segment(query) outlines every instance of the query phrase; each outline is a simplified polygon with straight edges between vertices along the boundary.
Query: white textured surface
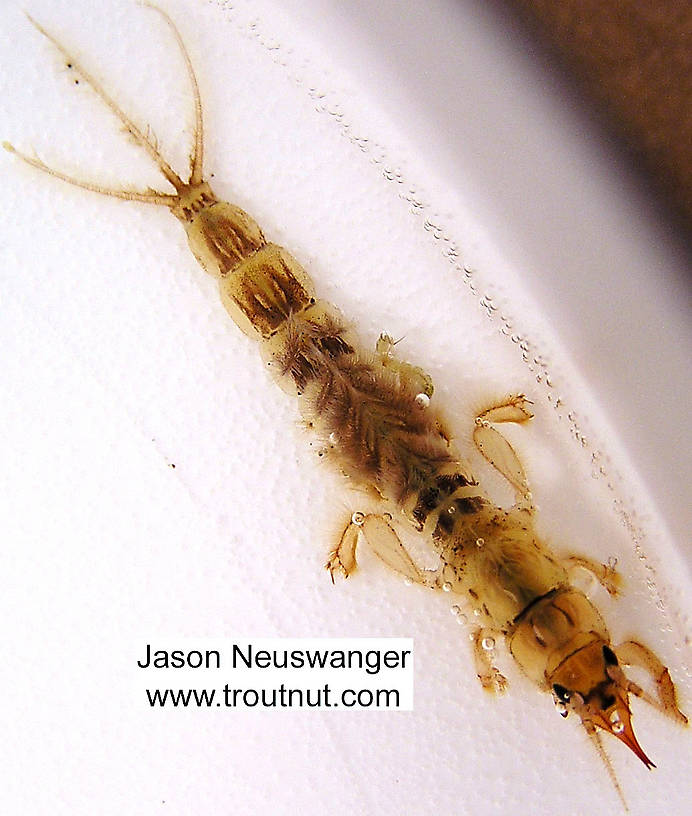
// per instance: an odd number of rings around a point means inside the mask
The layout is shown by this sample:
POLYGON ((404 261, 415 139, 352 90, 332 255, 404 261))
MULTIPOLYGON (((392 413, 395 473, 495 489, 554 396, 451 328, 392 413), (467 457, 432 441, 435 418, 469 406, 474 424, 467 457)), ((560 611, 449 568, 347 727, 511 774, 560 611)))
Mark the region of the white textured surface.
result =
MULTIPOLYGON (((358 576, 333 588, 321 567, 339 520, 358 505, 343 494, 339 479, 319 465, 297 423, 296 407, 264 376, 254 346, 228 322, 214 290, 186 250, 183 232, 165 211, 103 199, 65 187, 2 155, 1 335, 4 556, 2 601, 5 717, 3 811, 12 814, 291 813, 418 814, 591 813, 618 802, 581 732, 510 668, 511 692, 499 702, 483 696, 473 675, 465 632, 448 613, 449 599, 404 586, 371 560, 358 576), (417 645, 414 713, 150 711, 132 697, 134 663, 146 641, 242 636, 413 636, 417 645)), ((381 329, 403 338, 400 353, 429 369, 465 454, 472 412, 508 392, 524 390, 536 399, 536 422, 512 436, 524 455, 546 535, 557 549, 618 558, 629 585, 622 601, 602 604, 616 640, 637 634, 661 651, 690 702, 689 653, 682 640, 689 610, 689 579, 656 509, 629 468, 630 457, 643 464, 626 433, 623 448, 599 406, 613 404, 613 394, 591 393, 575 377, 571 360, 588 376, 596 369, 590 345, 561 349, 541 313, 552 301, 534 304, 519 286, 516 233, 505 246, 473 217, 490 206, 477 181, 466 190, 439 181, 446 157, 412 149, 433 113, 411 108, 411 133, 395 132, 372 100, 388 70, 371 53, 369 36, 345 75, 351 31, 326 29, 331 18, 300 11, 292 24, 266 2, 235 2, 233 10, 179 0, 166 5, 177 19, 200 75, 207 120, 207 168, 217 193, 250 210, 272 239, 289 247, 311 272, 321 294, 344 308, 370 346, 381 329), (510 337, 500 334, 499 312, 511 315, 514 326, 548 362, 553 388, 539 384, 510 337), (475 294, 441 251, 453 241, 474 274, 475 294), (642 562, 612 502, 635 511, 642 562), (592 479, 591 451, 598 449, 611 479, 592 479), (416 215, 401 197, 413 186, 428 208, 416 215), (489 289, 500 307, 491 321, 477 301, 489 289), (583 449, 570 432, 570 411, 589 440, 583 449), (365 152, 344 135, 367 137, 365 152), (437 239, 425 219, 445 226, 437 239)), ((105 181, 157 186, 157 176, 84 89, 70 89, 59 59, 27 24, 19 8, 4 4, 1 13, 0 137, 37 151, 47 161, 105 181)), ((190 121, 182 66, 157 17, 128 3, 101 3, 98 16, 87 4, 34 0, 30 12, 73 47, 135 115, 148 121, 181 169, 186 161, 180 123, 190 121)), ((639 705, 635 721, 641 742, 660 768, 650 774, 615 745, 614 763, 634 813, 684 813, 689 736, 639 705)), ((492 37, 487 18, 449 19, 470 37, 466 53, 487 54, 492 37)), ((508 493, 475 457, 475 470, 507 501, 508 493)), ((563 158, 566 177, 587 172, 580 156, 563 158)), ((659 428, 654 420, 640 434, 644 446, 654 445, 659 428)), ((583 333, 578 322, 561 326, 568 341, 583 333)), ((407 100, 393 92, 392 111, 407 100)), ((674 376, 674 360, 657 355, 674 376)), ((583 185, 600 189, 597 174, 583 185)))

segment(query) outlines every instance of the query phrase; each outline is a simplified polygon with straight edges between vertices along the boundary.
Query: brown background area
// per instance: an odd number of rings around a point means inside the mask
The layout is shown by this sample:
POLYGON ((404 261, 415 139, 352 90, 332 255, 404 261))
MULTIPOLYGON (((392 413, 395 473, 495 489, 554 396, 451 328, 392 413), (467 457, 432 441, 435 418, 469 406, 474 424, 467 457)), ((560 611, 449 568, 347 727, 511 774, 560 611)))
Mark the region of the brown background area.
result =
POLYGON ((672 213, 678 216, 689 237, 692 224, 692 2, 688 0, 503 0, 545 44, 551 53, 596 103, 612 130, 625 139, 630 152, 654 185, 672 213))

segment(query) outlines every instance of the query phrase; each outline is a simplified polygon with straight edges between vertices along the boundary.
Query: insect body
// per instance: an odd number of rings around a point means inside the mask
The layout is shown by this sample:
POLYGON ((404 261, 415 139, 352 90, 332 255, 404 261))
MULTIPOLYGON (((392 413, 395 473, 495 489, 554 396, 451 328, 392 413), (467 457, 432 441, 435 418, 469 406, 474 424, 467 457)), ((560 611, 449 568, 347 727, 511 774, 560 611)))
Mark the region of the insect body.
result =
POLYGON ((193 90, 196 123, 188 180, 183 180, 164 159, 148 134, 137 127, 55 39, 34 22, 64 55, 70 68, 95 91, 138 145, 147 151, 175 192, 109 189, 71 177, 4 145, 29 164, 67 182, 105 195, 168 207, 184 227, 191 251, 207 273, 218 279, 222 302, 237 326, 260 343, 263 358, 282 388, 297 395, 305 421, 323 442, 332 461, 353 486, 366 491, 381 505, 378 513, 354 514, 326 563, 330 574, 350 575, 356 567, 356 549, 362 538, 386 564, 413 582, 461 595, 472 606, 479 623, 474 637, 477 674, 488 691, 504 691, 506 681, 489 659, 495 639, 503 638, 515 660, 540 689, 554 695, 560 714, 576 713, 618 785, 600 742, 600 732, 609 732, 630 748, 649 768, 653 766, 633 734, 629 696, 638 696, 684 724, 669 671, 651 650, 634 640, 614 646, 602 617, 588 597, 571 584, 572 569, 586 568, 614 595, 619 581, 613 569, 581 557, 560 558, 551 552, 534 530, 534 511, 523 468, 511 445, 495 427, 504 423, 526 423, 531 417, 528 399, 519 394, 489 408, 476 418, 473 439, 484 457, 509 481, 516 493, 516 503, 509 511, 498 507, 489 498, 455 450, 446 426, 429 402, 434 389, 428 374, 392 355, 393 342, 383 334, 373 352, 365 352, 335 306, 318 298, 306 271, 285 249, 267 241, 259 225, 244 210, 218 199, 203 176, 202 106, 191 62, 170 19, 157 9, 172 29, 184 55, 193 90), (418 567, 405 548, 391 523, 393 512, 403 516, 439 555, 440 568, 433 576, 418 567), (651 696, 627 678, 622 666, 635 665, 649 673, 657 694, 651 696))

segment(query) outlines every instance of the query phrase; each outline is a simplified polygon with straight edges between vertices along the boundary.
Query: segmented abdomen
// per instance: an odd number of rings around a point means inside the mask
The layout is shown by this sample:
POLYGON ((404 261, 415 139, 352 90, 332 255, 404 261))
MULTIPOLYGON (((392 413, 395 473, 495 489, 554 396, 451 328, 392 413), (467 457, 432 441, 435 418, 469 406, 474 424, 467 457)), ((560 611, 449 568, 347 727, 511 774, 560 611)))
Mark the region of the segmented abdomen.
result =
POLYGON ((315 298, 313 285, 303 267, 283 248, 266 243, 259 227, 246 213, 228 204, 218 203, 199 214, 205 225, 193 222, 187 230, 191 247, 205 269, 219 278, 222 300, 231 317, 246 333, 259 338, 263 354, 282 387, 299 395, 303 414, 330 449, 339 467, 360 486, 373 487, 385 498, 398 503, 421 530, 433 516, 439 535, 451 532, 449 508, 453 505, 462 514, 475 512, 484 500, 474 495, 459 495, 459 491, 473 494, 475 482, 459 464, 442 421, 427 404, 425 375, 414 367, 383 354, 363 352, 335 306, 315 298))
POLYGON ((380 356, 359 351, 352 335, 345 327, 336 309, 329 304, 318 301, 288 319, 282 331, 281 348, 272 352, 281 377, 290 377, 300 396, 304 416, 329 447, 338 466, 360 485, 373 485, 382 496, 405 506, 446 466, 453 464, 455 458, 444 429, 434 413, 420 404, 418 383, 409 381, 408 370, 403 367, 384 365, 380 356))

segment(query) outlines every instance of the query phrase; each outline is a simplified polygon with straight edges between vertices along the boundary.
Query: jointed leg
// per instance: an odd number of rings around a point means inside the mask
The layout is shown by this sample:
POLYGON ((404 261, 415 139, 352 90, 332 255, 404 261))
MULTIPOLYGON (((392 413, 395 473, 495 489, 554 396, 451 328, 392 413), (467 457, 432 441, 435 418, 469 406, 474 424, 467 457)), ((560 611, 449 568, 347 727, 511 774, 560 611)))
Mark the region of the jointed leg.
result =
MULTIPOLYGON (((432 395, 434 390, 432 378, 422 369, 393 356, 392 350, 398 341, 394 341, 387 333, 383 332, 379 337, 376 344, 376 352, 379 356, 383 366, 397 373, 402 381, 412 387, 414 391, 429 399, 432 395)), ((423 400, 423 404, 427 404, 427 400, 423 400)))
POLYGON ((388 566, 413 582, 432 587, 434 583, 416 565, 387 519, 380 515, 372 514, 354 513, 349 524, 344 531, 336 548, 330 554, 326 567, 330 573, 333 583, 335 572, 341 572, 345 577, 349 577, 357 567, 356 552, 359 537, 361 533, 375 554, 388 566))
POLYGON ((493 694, 501 694, 506 690, 507 680, 492 663, 492 659, 496 641, 500 634, 488 628, 478 628, 473 635, 474 658, 477 674, 483 688, 493 694))
POLYGON ((659 699, 654 698, 632 682, 628 682, 628 691, 644 700, 678 722, 687 724, 688 720, 678 707, 675 687, 668 670, 651 650, 636 641, 627 641, 614 649, 616 656, 621 664, 637 666, 645 670, 654 681, 659 695, 659 699))
MULTIPOLYGON (((442 569, 429 576, 415 564, 387 519, 380 515, 355 513, 344 531, 336 548, 331 554, 325 567, 330 573, 333 582, 335 573, 340 572, 347 578, 357 567, 356 550, 361 532, 376 555, 387 565, 411 581, 429 588, 447 589, 452 585, 454 592, 462 579, 451 564, 443 564, 442 569)), ((484 626, 476 630, 472 637, 477 675, 484 689, 492 693, 503 693, 507 684, 506 679, 492 663, 495 644, 502 634, 484 626)))
POLYGON ((578 568, 582 568, 591 573, 608 592, 613 597, 617 596, 622 582, 621 576, 612 566, 600 563, 581 556, 571 556, 563 560, 564 565, 568 571, 572 571, 578 568))
POLYGON ((515 489, 520 499, 526 501, 529 497, 528 484, 524 470, 512 446, 496 429, 492 427, 492 423, 502 423, 507 422, 524 423, 533 417, 528 408, 530 401, 522 394, 510 398, 505 402, 490 408, 476 417, 473 438, 477 447, 486 460, 502 474, 515 489))

